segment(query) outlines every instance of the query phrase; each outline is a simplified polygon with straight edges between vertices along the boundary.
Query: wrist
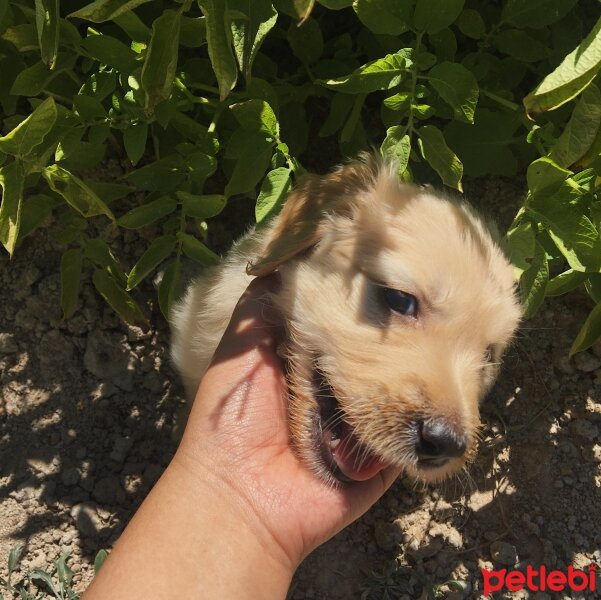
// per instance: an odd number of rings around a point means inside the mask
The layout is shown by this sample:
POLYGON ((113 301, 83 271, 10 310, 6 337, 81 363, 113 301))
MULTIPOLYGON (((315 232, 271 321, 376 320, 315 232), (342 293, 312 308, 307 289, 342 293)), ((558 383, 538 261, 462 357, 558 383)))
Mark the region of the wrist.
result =
POLYGON ((204 572, 215 575, 204 581, 202 598, 244 598, 263 599, 285 598, 297 564, 285 552, 256 513, 247 498, 232 486, 230 482, 208 467, 200 471, 198 463, 190 464, 190 459, 179 451, 165 473, 165 483, 172 489, 182 490, 183 496, 180 501, 189 515, 188 529, 197 537, 195 552, 204 572))

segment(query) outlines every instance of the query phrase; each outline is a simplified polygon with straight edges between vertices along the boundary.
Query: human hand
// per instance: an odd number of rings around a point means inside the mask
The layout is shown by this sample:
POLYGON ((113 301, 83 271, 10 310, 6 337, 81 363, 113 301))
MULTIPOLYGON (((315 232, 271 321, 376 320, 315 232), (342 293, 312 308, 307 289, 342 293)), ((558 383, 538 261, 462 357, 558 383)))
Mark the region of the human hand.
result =
POLYGON ((254 280, 239 302, 224 336, 200 385, 181 444, 172 464, 187 471, 189 478, 204 496, 208 485, 219 499, 224 511, 229 511, 256 535, 263 547, 293 571, 307 554, 361 515, 385 492, 397 476, 399 471, 389 467, 367 481, 333 487, 326 484, 300 462, 290 445, 287 422, 286 387, 282 363, 276 352, 276 328, 265 321, 264 313, 270 309, 268 295, 277 285, 274 277, 254 280))

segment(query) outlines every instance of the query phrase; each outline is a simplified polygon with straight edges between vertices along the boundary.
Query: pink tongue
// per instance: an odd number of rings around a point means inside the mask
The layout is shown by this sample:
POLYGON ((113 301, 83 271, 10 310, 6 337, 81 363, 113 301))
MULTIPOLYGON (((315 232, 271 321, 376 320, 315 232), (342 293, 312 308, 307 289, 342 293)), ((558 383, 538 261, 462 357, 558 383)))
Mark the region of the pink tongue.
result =
POLYGON ((361 446, 357 438, 355 437, 350 428, 345 426, 343 434, 338 445, 332 453, 337 465, 346 477, 356 481, 364 481, 373 477, 380 471, 388 466, 388 464, 370 453, 366 454, 365 446, 361 446))

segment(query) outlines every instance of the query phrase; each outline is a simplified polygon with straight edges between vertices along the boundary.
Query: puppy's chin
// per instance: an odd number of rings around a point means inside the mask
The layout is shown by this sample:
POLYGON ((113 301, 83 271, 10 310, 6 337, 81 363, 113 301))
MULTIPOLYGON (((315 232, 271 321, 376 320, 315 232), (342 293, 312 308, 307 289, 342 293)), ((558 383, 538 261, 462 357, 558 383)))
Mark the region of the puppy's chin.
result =
MULTIPOLYGON (((412 448, 399 448, 395 451, 379 452, 366 442, 352 425, 349 418, 324 374, 315 368, 311 374, 311 384, 302 386, 304 391, 299 394, 299 386, 294 386, 290 411, 293 441, 302 460, 310 466, 317 475, 327 483, 334 486, 371 479, 388 466, 395 466, 414 479, 424 483, 439 482, 451 476, 465 464, 467 459, 474 452, 469 450, 463 456, 452 458, 419 459, 412 448)), ((398 437, 412 438, 411 428, 407 425, 407 431, 387 432, 398 437)))

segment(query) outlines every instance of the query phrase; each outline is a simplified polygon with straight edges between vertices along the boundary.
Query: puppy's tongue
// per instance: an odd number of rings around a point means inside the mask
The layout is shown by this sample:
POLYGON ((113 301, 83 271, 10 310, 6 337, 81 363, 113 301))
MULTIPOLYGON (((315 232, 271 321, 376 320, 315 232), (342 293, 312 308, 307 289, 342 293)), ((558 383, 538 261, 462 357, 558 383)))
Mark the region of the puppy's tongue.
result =
POLYGON ((355 481, 364 481, 372 478, 380 471, 388 466, 388 464, 371 453, 362 445, 354 434, 349 426, 345 423, 340 437, 335 448, 332 449, 332 455, 338 467, 346 477, 355 481))

